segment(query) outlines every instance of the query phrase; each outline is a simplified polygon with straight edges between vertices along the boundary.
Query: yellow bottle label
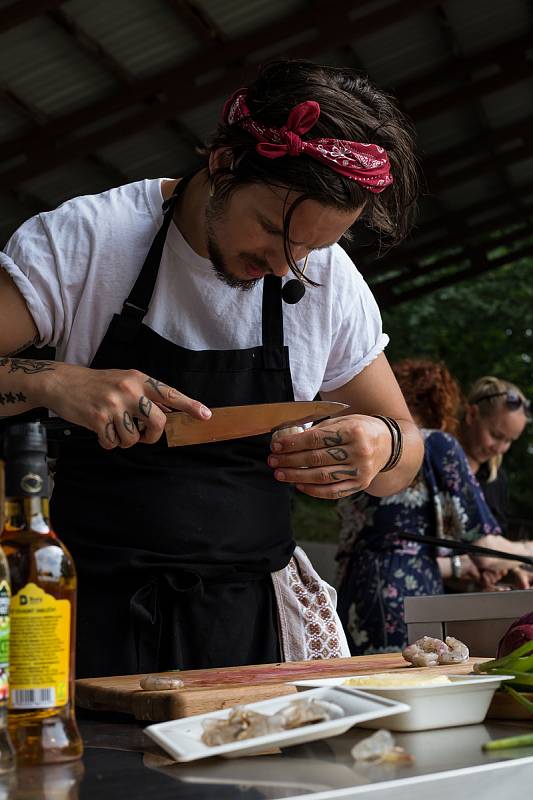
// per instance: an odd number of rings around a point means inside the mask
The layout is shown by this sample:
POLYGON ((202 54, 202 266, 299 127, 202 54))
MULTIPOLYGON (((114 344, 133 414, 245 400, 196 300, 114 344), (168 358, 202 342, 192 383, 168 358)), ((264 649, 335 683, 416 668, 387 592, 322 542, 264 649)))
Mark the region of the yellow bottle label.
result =
POLYGON ((10 588, 7 580, 0 580, 0 704, 4 703, 8 700, 9 655, 10 620, 9 616, 10 606, 10 588))
POLYGON ((11 598, 11 653, 9 709, 25 709, 50 708, 64 705, 68 702, 71 606, 69 600, 55 598, 33 583, 29 583, 11 598))

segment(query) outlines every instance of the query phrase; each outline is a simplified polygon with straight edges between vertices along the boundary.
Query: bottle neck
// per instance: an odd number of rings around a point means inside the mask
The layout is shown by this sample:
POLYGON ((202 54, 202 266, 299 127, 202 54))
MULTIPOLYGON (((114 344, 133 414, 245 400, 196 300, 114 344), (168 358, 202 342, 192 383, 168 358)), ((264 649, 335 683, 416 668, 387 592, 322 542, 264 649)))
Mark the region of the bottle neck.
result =
POLYGON ((47 497, 8 497, 5 502, 4 515, 5 515, 4 530, 10 532, 29 530, 39 533, 47 534, 51 532, 49 521, 49 503, 47 497))

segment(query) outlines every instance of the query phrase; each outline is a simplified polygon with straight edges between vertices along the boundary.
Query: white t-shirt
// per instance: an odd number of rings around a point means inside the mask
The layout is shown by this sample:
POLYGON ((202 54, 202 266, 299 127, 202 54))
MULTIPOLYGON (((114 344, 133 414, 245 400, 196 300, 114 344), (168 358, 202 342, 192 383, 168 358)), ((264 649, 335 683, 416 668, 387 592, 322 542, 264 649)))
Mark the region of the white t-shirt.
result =
MULTIPOLYGON (((119 312, 138 276, 151 243, 162 221, 161 180, 155 179, 136 182, 95 195, 79 197, 64 203, 58 209, 29 218, 12 236, 0 258, 0 266, 7 270, 22 294, 38 328, 39 346, 54 345, 58 361, 89 366, 115 312, 119 312)), ((285 345, 288 345, 295 400, 312 399, 319 390, 332 391, 347 383, 381 353, 389 340, 383 333, 378 306, 365 282, 344 250, 338 245, 310 253, 306 275, 323 285, 308 288, 303 299, 295 305, 283 304, 285 345)), ((171 223, 150 308, 144 322, 165 338, 189 350, 219 350, 252 348, 261 344, 262 281, 247 293, 227 286, 216 276, 209 260, 194 253, 175 224, 171 223)))

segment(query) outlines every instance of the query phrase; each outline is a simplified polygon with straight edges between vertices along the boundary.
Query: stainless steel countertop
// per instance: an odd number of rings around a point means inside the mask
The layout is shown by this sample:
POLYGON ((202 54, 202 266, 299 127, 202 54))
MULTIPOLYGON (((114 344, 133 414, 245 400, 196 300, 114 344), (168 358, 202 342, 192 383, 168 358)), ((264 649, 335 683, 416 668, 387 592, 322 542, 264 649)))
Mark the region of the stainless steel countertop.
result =
POLYGON ((422 732, 395 734, 395 740, 415 757, 413 765, 360 765, 353 762, 350 751, 354 744, 373 731, 356 727, 344 735, 289 748, 280 753, 234 759, 215 758, 195 763, 177 764, 144 735, 142 724, 124 720, 116 721, 96 717, 79 721, 86 747, 83 762, 52 767, 20 769, 14 778, 0 778, 0 800, 122 800, 175 799, 259 800, 266 797, 272 800, 337 798, 413 800, 415 795, 428 796, 433 800, 470 800, 481 797, 485 800, 507 800, 524 796, 524 786, 533 786, 533 747, 484 754, 480 746, 487 740, 516 734, 530 728, 533 732, 533 722, 487 721, 482 724, 422 732))

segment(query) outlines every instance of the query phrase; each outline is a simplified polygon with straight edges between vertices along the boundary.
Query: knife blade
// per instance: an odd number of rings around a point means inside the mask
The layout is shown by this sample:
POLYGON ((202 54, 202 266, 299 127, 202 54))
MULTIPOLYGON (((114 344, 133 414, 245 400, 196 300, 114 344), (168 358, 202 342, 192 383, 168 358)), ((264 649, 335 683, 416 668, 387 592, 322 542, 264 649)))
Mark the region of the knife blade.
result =
POLYGON ((290 427, 326 418, 343 411, 350 406, 342 403, 325 401, 294 401, 288 402, 212 408, 212 417, 208 420, 195 419, 185 412, 170 412, 167 416, 165 431, 167 442, 170 447, 222 441, 268 433, 280 428, 290 427))
MULTIPOLYGON (((220 441, 257 435, 282 428, 323 419, 343 411, 350 406, 342 403, 325 401, 293 401, 291 402, 212 408, 212 417, 208 420, 196 420, 185 412, 168 412, 165 430, 168 447, 180 446, 220 441)), ((41 421, 46 428, 49 441, 65 441, 71 438, 78 439, 96 438, 96 434, 88 429, 68 422, 62 418, 53 417, 41 421)))

